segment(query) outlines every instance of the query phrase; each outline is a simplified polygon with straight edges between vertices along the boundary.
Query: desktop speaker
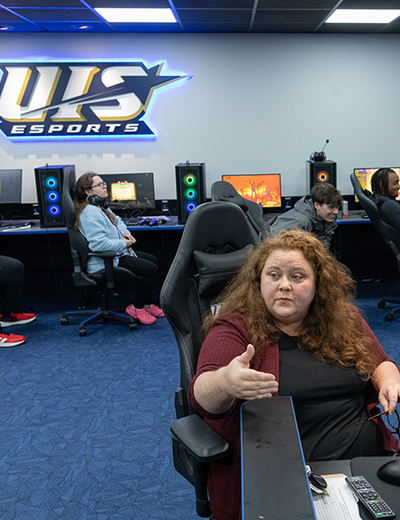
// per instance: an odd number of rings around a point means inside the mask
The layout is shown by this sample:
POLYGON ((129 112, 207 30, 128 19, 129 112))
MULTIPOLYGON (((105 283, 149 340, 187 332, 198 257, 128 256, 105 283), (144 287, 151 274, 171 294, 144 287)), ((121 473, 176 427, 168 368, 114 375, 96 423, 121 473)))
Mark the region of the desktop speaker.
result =
POLYGON ((336 187, 337 183, 336 166, 337 166, 336 162, 327 160, 323 161, 315 162, 307 161, 309 165, 309 186, 310 190, 317 182, 325 182, 330 184, 336 187))
POLYGON ((64 183, 64 178, 65 172, 69 169, 70 173, 69 178, 70 186, 75 185, 75 166, 70 165, 68 166, 50 166, 40 167, 35 169, 35 179, 39 210, 41 227, 60 227, 65 226, 65 219, 62 204, 62 191, 64 183))
POLYGON ((191 163, 188 162, 177 164, 175 168, 176 176, 177 199, 178 205, 178 219, 179 223, 185 223, 190 213, 200 204, 206 201, 205 176, 205 163, 191 163))

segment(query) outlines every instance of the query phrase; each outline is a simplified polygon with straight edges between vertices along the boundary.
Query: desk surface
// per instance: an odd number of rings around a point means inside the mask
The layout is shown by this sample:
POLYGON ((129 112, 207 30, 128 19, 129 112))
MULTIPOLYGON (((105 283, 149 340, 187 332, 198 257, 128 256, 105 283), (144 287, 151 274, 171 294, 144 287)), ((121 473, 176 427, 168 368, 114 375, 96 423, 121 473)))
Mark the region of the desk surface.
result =
MULTIPOLYGON (((7 221, 7 225, 4 225, 4 221, 0 223, 0 235, 16 235, 14 234, 22 235, 26 234, 30 235, 39 234, 58 234, 67 233, 66 227, 41 227, 39 220, 14 220, 10 221, 7 221), (28 223, 32 223, 29 227, 25 228, 28 223)), ((178 224, 177 217, 171 217, 171 220, 159 225, 151 226, 147 224, 143 225, 127 225, 128 229, 135 232, 142 231, 165 230, 182 230, 185 226, 182 224, 178 224)))

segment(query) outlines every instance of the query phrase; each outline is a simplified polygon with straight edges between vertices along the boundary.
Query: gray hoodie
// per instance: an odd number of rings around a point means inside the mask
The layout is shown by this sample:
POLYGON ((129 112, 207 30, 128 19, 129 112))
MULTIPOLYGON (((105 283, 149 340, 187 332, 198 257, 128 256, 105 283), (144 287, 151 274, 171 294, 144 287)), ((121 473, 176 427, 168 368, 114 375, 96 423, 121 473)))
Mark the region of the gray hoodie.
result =
POLYGON ((330 247, 334 231, 338 225, 334 222, 320 221, 317 218, 316 212, 311 195, 306 195, 297 202, 293 209, 283 214, 277 218, 270 228, 270 236, 277 234, 280 230, 286 229, 299 228, 314 233, 328 249, 330 247))

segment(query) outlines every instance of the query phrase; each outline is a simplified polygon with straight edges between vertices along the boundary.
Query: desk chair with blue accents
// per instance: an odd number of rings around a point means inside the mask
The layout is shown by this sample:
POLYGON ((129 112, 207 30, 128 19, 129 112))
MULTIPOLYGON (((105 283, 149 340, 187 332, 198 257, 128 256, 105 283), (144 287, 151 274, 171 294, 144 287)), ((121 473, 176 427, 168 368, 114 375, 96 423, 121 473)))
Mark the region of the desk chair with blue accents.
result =
POLYGON ((118 288, 133 287, 134 280, 138 276, 123 267, 113 267, 113 260, 118 254, 112 251, 95 253, 90 251, 86 239, 75 227, 76 213, 68 179, 71 172, 67 167, 63 184, 62 203, 69 239, 74 270, 72 276, 73 283, 80 294, 79 310, 64 313, 61 319, 61 324, 66 326, 69 322, 69 318, 78 317, 82 320, 79 327, 79 336, 86 336, 86 326, 99 321, 117 320, 129 324, 130 330, 135 330, 137 326, 137 320, 127 315, 116 312, 109 309, 108 296, 113 295, 118 301, 119 297, 118 288), (87 273, 86 266, 90 256, 99 256, 105 261, 105 269, 91 274, 87 273), (100 300, 100 308, 91 310, 85 308, 87 304, 97 296, 100 300))

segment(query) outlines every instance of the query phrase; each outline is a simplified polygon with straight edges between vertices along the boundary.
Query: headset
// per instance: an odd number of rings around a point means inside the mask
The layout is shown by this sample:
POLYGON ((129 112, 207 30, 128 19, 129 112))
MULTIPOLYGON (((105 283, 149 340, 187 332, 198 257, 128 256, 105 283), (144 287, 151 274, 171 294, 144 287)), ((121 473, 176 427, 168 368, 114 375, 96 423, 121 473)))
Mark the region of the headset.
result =
POLYGON ((104 206, 104 202, 102 198, 95 194, 91 195, 88 195, 86 199, 86 201, 90 204, 95 206, 100 207, 104 206))

